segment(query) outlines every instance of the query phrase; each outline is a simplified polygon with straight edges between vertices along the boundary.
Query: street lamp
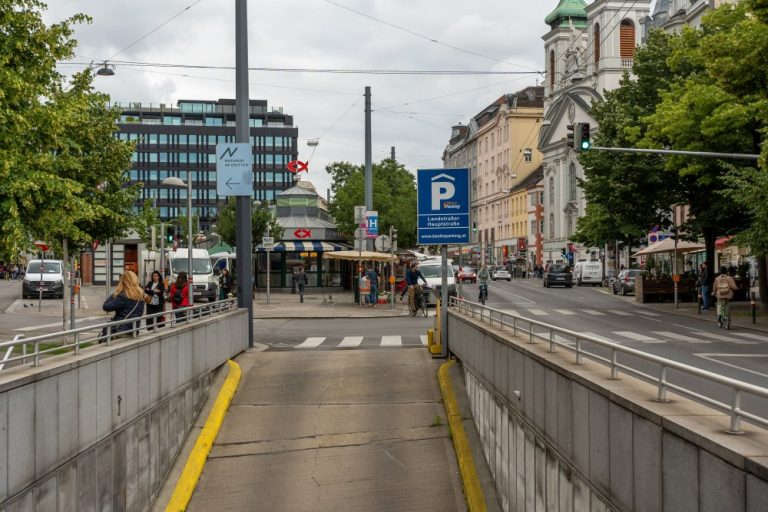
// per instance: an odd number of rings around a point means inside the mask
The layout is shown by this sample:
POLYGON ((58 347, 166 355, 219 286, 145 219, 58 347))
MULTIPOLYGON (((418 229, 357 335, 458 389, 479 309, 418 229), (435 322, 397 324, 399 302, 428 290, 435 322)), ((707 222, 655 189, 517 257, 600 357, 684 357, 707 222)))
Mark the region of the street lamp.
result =
POLYGON ((188 301, 190 306, 194 305, 193 292, 193 271, 192 273, 193 258, 192 254, 193 250, 192 218, 192 181, 189 175, 186 183, 178 177, 168 177, 161 182, 162 185, 177 187, 182 188, 187 187, 187 224, 188 246, 188 301))

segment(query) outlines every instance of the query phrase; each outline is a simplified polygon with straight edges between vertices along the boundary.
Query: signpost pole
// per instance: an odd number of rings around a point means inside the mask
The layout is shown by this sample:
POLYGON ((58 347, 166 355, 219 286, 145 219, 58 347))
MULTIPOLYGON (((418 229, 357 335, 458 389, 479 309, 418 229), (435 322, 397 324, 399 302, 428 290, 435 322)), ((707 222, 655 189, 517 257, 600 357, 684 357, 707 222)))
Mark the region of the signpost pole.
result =
MULTIPOLYGON (((267 304, 271 304, 271 279, 270 275, 271 263, 271 248, 272 248, 271 244, 267 244, 266 250, 267 258, 267 281, 266 285, 267 295, 267 304)), ((270 227, 267 223, 267 237, 271 237, 270 227)))
MULTIPOLYGON (((67 237, 65 237, 62 244, 63 252, 63 261, 64 271, 62 275, 63 281, 64 292, 62 292, 62 310, 63 330, 66 330, 67 321, 66 308, 66 295, 67 288, 72 286, 72 282, 69 273, 71 269, 69 264, 68 245, 67 237)), ((71 295, 71 288, 70 293, 71 295)))
POLYGON ((448 268, 447 245, 443 244, 441 247, 441 257, 442 261, 441 276, 441 304, 440 319, 441 323, 440 327, 441 337, 440 341, 442 349, 441 352, 441 358, 448 358, 448 317, 447 313, 448 307, 448 268))
MULTIPOLYGON (((372 157, 371 134, 371 87, 366 85, 365 90, 365 170, 364 174, 365 182, 365 188, 364 193, 365 197, 365 206, 367 211, 373 210, 372 171, 372 157)), ((368 239, 366 246, 368 251, 373 251, 373 239, 368 239)))

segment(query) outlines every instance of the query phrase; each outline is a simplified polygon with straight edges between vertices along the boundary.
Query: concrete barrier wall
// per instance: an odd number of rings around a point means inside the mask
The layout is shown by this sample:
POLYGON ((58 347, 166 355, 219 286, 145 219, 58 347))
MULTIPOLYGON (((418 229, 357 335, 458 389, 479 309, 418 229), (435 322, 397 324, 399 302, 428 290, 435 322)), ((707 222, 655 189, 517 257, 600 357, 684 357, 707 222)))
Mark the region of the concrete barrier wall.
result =
POLYGON ((449 316, 449 348, 464 365, 469 403, 504 510, 591 511, 614 510, 644 512, 728 511, 755 512, 768 510, 768 432, 747 427, 745 436, 734 436, 724 433, 728 426, 728 417, 676 396, 671 403, 654 403, 655 388, 624 375, 619 381, 608 380, 609 370, 592 363, 576 366, 571 352, 548 353, 546 344, 533 344, 452 312, 449 316))
POLYGON ((85 349, 77 356, 70 354, 45 359, 43 366, 0 373, 0 511, 145 510, 149 508, 203 401, 214 369, 247 347, 247 311, 241 310, 130 340, 117 340, 112 347, 101 346, 85 349))

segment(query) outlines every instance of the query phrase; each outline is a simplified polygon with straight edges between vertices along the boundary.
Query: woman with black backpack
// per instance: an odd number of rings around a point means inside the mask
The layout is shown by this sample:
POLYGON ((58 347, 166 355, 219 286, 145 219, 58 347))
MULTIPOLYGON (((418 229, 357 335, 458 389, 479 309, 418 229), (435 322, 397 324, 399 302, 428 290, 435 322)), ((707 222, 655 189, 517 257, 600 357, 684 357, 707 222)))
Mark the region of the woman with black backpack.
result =
MULTIPOLYGON (((177 279, 171 286, 169 292, 169 296, 172 309, 174 310, 190 306, 189 305, 188 285, 187 272, 179 272, 177 279)), ((184 321, 186 314, 186 312, 175 312, 177 322, 184 321)))

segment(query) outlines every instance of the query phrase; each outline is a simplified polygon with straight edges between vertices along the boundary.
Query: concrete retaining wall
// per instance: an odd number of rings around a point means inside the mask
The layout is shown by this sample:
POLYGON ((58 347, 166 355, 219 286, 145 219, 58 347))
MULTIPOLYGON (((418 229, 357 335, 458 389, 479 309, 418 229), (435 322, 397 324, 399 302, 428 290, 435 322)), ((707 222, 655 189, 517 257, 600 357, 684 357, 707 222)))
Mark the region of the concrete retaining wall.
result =
POLYGON ((247 312, 242 310, 192 323, 133 340, 119 340, 111 347, 102 346, 85 349, 77 356, 69 354, 46 359, 42 367, 14 370, 0 374, 0 511, 146 510, 157 492, 205 397, 213 370, 247 346, 247 312))
POLYGON ((497 331, 484 324, 451 312, 449 316, 449 348, 464 365, 470 405, 504 510, 517 511, 602 511, 663 512, 712 511, 755 512, 768 510, 768 432, 747 427, 745 436, 725 435, 729 417, 676 396, 671 403, 654 403, 655 388, 624 375, 619 381, 608 380, 609 370, 592 363, 575 366, 573 355, 564 351, 550 355, 545 344, 530 344, 506 331, 497 331))

